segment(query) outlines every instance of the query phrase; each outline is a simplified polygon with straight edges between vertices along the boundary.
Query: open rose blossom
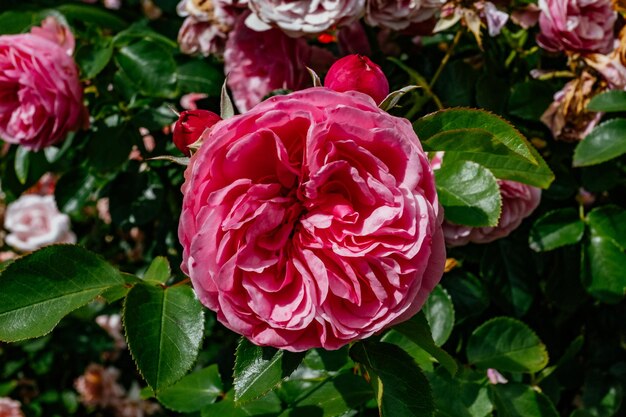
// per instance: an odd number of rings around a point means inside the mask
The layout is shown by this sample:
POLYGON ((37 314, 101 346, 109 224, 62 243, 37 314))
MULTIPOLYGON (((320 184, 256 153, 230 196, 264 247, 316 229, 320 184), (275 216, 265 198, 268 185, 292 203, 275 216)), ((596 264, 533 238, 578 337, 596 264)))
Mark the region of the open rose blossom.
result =
POLYGON ((341 92, 348 91, 358 91, 366 94, 373 98, 376 103, 381 103, 389 93, 389 84, 386 77, 380 67, 365 56, 354 54, 356 55, 349 55, 338 60, 331 66, 325 78, 324 86, 333 90, 341 92))
POLYGON ((22 196, 17 200, 8 205, 5 214, 4 227, 10 232, 5 239, 6 243, 15 249, 22 251, 33 251, 47 245, 57 243, 76 243, 76 236, 71 232, 69 216, 58 211, 53 195, 44 196, 33 194, 27 194, 22 196))
POLYGON ((507 236, 520 225, 523 219, 527 217, 536 209, 539 204, 541 196, 541 190, 532 186, 517 182, 505 180, 498 180, 502 201, 502 212, 496 227, 473 227, 455 224, 445 221, 443 227, 446 245, 450 247, 462 246, 471 243, 488 243, 507 236))
POLYGON ((432 170, 409 121, 382 112, 370 97, 358 92, 340 93, 320 87, 269 98, 246 113, 217 123, 204 139, 204 144, 192 158, 185 175, 183 208, 179 225, 179 238, 183 248, 182 270, 189 275, 201 302, 214 311, 225 326, 257 343, 299 352, 316 346, 334 350, 349 342, 369 336, 416 313, 442 275, 445 258, 441 219, 432 170))
POLYGON ((364 11, 365 0, 318 0, 314 1, 306 0, 249 0, 248 3, 254 14, 247 20, 247 24, 254 29, 259 30, 272 26, 278 27, 286 33, 292 36, 321 33, 329 29, 351 23, 360 18, 364 11))
POLYGON ((25 417, 21 410, 21 406, 20 402, 5 397, 0 399, 0 417, 25 417))
POLYGON ((38 150, 56 143, 63 139, 69 131, 77 130, 88 122, 88 115, 82 101, 82 91, 75 62, 68 54, 74 44, 74 40, 70 32, 47 20, 42 28, 34 28, 32 33, 0 36, 0 139, 13 144, 18 144, 33 150, 38 150))
POLYGON ((611 0, 539 0, 539 6, 541 10, 539 21, 541 33, 537 36, 537 44, 550 51, 566 51, 582 53, 589 53, 594 52, 605 53, 610 52, 613 46, 613 30, 617 16, 612 6, 611 0))

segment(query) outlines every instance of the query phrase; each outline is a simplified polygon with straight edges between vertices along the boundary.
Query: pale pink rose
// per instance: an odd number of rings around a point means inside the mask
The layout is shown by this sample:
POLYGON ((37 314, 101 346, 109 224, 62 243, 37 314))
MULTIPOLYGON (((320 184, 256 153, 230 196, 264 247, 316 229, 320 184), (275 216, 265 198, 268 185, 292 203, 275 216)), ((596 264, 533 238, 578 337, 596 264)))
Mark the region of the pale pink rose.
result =
POLYGON ((365 0, 318 0, 314 1, 304 0, 248 0, 249 6, 253 13, 247 21, 248 26, 258 31, 266 29, 270 26, 277 27, 291 36, 299 36, 320 33, 335 27, 349 24, 360 18, 364 12, 365 0))
POLYGON ((185 19, 178 33, 178 41, 181 52, 191 55, 200 54, 204 56, 216 55, 222 57, 230 28, 212 21, 202 21, 190 16, 185 19))
POLYGON ((366 6, 365 21, 371 26, 378 26, 396 31, 405 29, 414 23, 422 22, 431 18, 443 5, 445 1, 400 0, 399 0, 368 0, 366 6))
POLYGON ((76 236, 70 231, 70 221, 68 216, 58 211, 54 197, 50 195, 44 196, 32 194, 27 194, 22 196, 17 200, 8 205, 5 213, 4 226, 10 233, 5 237, 5 242, 16 250, 25 251, 34 251, 44 246, 56 243, 76 243, 76 236))
POLYGON ((215 21, 224 25, 231 26, 234 24, 237 18, 247 7, 247 0, 181 0, 177 6, 177 12, 179 16, 184 17, 192 16, 199 21, 215 21))
POLYGON ((227 42, 224 57, 228 85, 231 89, 236 106, 242 112, 246 111, 258 103, 268 94, 274 90, 281 89, 300 89, 311 84, 311 77, 306 69, 307 66, 312 66, 313 50, 304 39, 297 39, 288 37, 278 29, 272 29, 261 32, 257 32, 247 27, 242 17, 236 25, 227 42))
MULTIPOLYGON (((69 132, 83 127, 88 121, 88 115, 82 101, 82 91, 75 63, 67 53, 68 44, 61 46, 45 37, 32 34, 0 35, 0 138, 9 143, 17 144, 33 150, 38 150, 61 141, 69 132)), ((47 32, 45 28, 38 33, 47 32)))
POLYGON ((109 407, 125 395, 125 390, 117 381, 119 377, 120 371, 113 367, 105 368, 98 364, 90 364, 83 375, 76 379, 74 386, 76 390, 80 395, 80 402, 85 405, 103 408, 109 407))
POLYGON ((204 139, 204 144, 192 158, 185 174, 183 207, 179 225, 179 239, 183 247, 182 270, 190 276, 200 302, 217 312, 218 321, 256 343, 299 352, 316 346, 334 350, 352 341, 368 337, 397 322, 406 320, 419 310, 444 271, 445 255, 439 207, 432 170, 409 121, 392 116, 378 108, 370 96, 357 92, 341 93, 319 87, 270 98, 244 114, 218 122, 204 139))
POLYGON ((30 32, 34 35, 42 37, 56 43, 64 49, 68 55, 72 55, 75 47, 75 39, 68 27, 62 24, 53 16, 49 16, 42 21, 41 27, 33 27, 30 32))
POLYGON ((612 6, 611 0, 539 0, 539 5, 541 12, 539 19, 540 33, 537 37, 538 44, 549 51, 565 51, 583 53, 597 52, 602 53, 610 52, 613 46, 613 31, 617 16, 612 6))
POLYGON ((25 417, 21 410, 21 403, 18 401, 10 399, 11 398, 0 398, 0 417, 25 417))
POLYGON ((446 245, 449 247, 463 246, 469 243, 488 243, 507 236, 520 225, 523 219, 527 217, 536 209, 539 204, 541 196, 541 190, 535 187, 517 182, 505 180, 498 180, 502 202, 502 211, 496 227, 473 227, 461 225, 457 225, 444 220, 443 229, 446 245))

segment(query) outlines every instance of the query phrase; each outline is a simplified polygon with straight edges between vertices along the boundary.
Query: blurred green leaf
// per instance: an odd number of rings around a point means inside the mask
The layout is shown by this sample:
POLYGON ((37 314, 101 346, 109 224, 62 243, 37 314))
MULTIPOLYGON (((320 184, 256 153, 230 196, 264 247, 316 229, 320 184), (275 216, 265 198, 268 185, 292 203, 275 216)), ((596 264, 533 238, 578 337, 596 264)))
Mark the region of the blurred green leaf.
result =
POLYGON ((109 207, 111 216, 113 223, 125 227, 130 227, 145 224, 151 221, 159 216, 163 202, 164 196, 164 187, 158 175, 152 171, 137 173, 124 172, 117 176, 109 185, 109 207))
POLYGON ((126 336, 129 348, 141 374, 159 396, 161 390, 180 380, 195 362, 203 336, 204 324, 204 312, 192 289, 186 285, 167 288, 138 284, 129 291, 125 301, 123 315, 126 336))
POLYGON ((494 403, 499 416, 506 417, 559 417, 559 414, 551 401, 543 394, 531 388, 530 386, 514 382, 492 385, 491 388, 494 403))
POLYGON ((113 56, 113 45, 111 37, 99 37, 94 45, 87 45, 79 46, 75 53, 75 60, 81 70, 81 77, 84 79, 92 79, 98 75, 108 64, 113 56))
POLYGON ((158 400, 166 407, 174 411, 188 413, 198 411, 210 404, 214 403, 223 393, 223 385, 219 374, 217 365, 211 365, 211 366, 185 376, 175 384, 166 388, 162 389, 158 395, 158 400))
POLYGON ((121 276, 114 268, 97 256, 78 246, 70 245, 57 245, 47 247, 16 260, 5 269, 0 276, 0 341, 14 341, 41 336, 51 331, 64 316, 87 303, 110 287, 123 283, 121 276))
POLYGON ((530 248, 537 252, 548 251, 555 249, 562 246, 575 244, 581 240, 584 234, 585 226, 578 213, 574 208, 564 208, 548 212, 535 221, 529 235, 529 242, 530 248))
POLYGON ((122 30, 127 26, 126 22, 113 12, 94 6, 83 4, 66 4, 57 6, 54 8, 61 13, 71 22, 75 22, 88 23, 109 28, 116 31, 122 30))
POLYGON ((165 284, 171 275, 171 270, 169 262, 167 258, 162 256, 156 256, 145 273, 143 279, 149 281, 153 281, 165 284))
POLYGON ((179 90, 184 93, 204 93, 211 97, 219 97, 222 84, 224 81, 224 74, 214 66, 210 64, 205 60, 193 60, 181 65, 177 67, 177 77, 179 90))
POLYGON ((428 381, 410 356, 396 345, 382 342, 356 342, 349 351, 353 359, 365 366, 372 379, 377 396, 379 409, 381 417, 412 417, 417 416, 424 417, 433 416, 434 406, 431 389, 428 381))
POLYGON ((25 184, 27 180, 28 176, 30 158, 30 151, 24 147, 18 146, 16 150, 14 167, 17 179, 19 180, 21 184, 25 184))
POLYGON ((474 162, 466 161, 455 161, 449 164, 445 159, 441 168, 435 171, 437 191, 439 199, 445 210, 445 216, 448 221, 461 225, 467 225, 476 227, 497 225, 501 210, 501 196, 496 179, 489 170, 474 162))
POLYGON ((541 370, 548 364, 548 355, 545 346, 533 331, 524 322, 508 317, 496 317, 484 323, 473 332, 468 341, 467 350, 468 362, 482 369, 494 368, 500 371, 533 373, 541 370))
POLYGON ((71 214, 75 214, 79 213, 97 191, 99 187, 97 179, 84 169, 78 168, 64 174, 59 180, 55 188, 55 198, 59 209, 63 212, 71 214))
POLYGON ((583 245, 582 252, 581 278, 584 286, 588 293, 597 299, 607 303, 617 303, 621 301, 626 293, 626 253, 610 238, 592 233, 588 243, 583 245))
POLYGON ((428 375, 433 392, 438 417, 486 417, 492 412, 493 408, 488 393, 487 379, 477 373, 463 372, 454 377, 441 370, 437 371, 428 375))
POLYGON ((271 391, 259 399, 248 402, 244 404, 236 402, 232 399, 233 393, 229 392, 224 400, 206 407, 202 410, 201 417, 214 417, 218 416, 231 417, 273 417, 278 416, 282 409, 280 400, 275 393, 271 391))
POLYGON ((626 250, 626 210, 615 205, 608 205, 593 209, 587 216, 589 225, 594 234, 610 239, 623 250, 626 250))
POLYGON ((622 112, 626 111, 626 91, 618 90, 611 90, 597 95, 592 98, 587 105, 587 111, 604 112, 622 112))
POLYGON ((254 344, 242 337, 237 348, 234 372, 235 401, 244 403, 261 397, 271 390, 296 369, 304 357, 305 352, 291 352, 268 347, 261 347, 254 344))
POLYGON ((626 142, 624 138, 626 135, 626 119, 619 118, 607 121, 597 126, 581 141, 576 146, 574 153, 573 165, 576 167, 581 167, 598 164, 619 157, 626 152, 626 142))
POLYGON ((538 121, 545 111, 553 101, 553 90, 548 83, 536 80, 531 80, 516 85, 513 87, 508 104, 508 111, 511 115, 519 117, 525 120, 538 121))
POLYGON ((483 283, 474 275, 469 272, 462 270, 454 270, 445 274, 442 280, 442 284, 449 294, 453 302, 456 321, 460 323, 467 318, 479 315, 487 309, 490 303, 489 295, 483 283))

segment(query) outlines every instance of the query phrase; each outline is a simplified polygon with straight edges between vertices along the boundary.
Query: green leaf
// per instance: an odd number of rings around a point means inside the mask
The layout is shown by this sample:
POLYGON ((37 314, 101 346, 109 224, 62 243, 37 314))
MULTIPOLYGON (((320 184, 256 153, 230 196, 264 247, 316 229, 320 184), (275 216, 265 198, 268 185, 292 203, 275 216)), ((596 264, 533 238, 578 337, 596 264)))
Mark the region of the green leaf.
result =
POLYGON ((441 168, 435 171, 437 191, 440 203, 444 206, 446 220, 458 224, 476 227, 487 226, 496 226, 500 215, 502 201, 497 181, 490 171, 477 163, 468 161, 455 161, 449 164, 445 159, 441 168))
POLYGON ((123 315, 126 336, 130 351, 141 373, 149 385, 159 394, 161 389, 173 384, 185 375, 194 363, 203 337, 204 323, 203 309, 189 286, 179 286, 167 288, 138 284, 129 291, 125 301, 123 315))
POLYGON ((513 87, 508 104, 508 111, 511 115, 519 117, 525 120, 538 121, 544 112, 553 101, 553 90, 549 83, 536 80, 531 80, 516 85, 513 87))
POLYGON ((618 90, 611 90, 594 96, 589 102, 587 106, 587 111, 604 112, 622 112, 626 111, 626 91, 618 90))
POLYGON ((430 327, 432 334, 432 338, 437 346, 443 345, 450 336, 455 322, 455 312, 450 296, 442 286, 438 285, 431 293, 422 309, 430 327))
POLYGON ((97 190, 98 186, 96 178, 84 169, 78 168, 64 174, 59 180, 55 189, 55 199, 60 211, 70 214, 79 213, 86 204, 91 198, 97 190))
POLYGON ((491 386, 491 392, 493 396, 493 400, 499 417, 559 417, 559 415, 550 399, 543 394, 531 388, 530 386, 514 382, 510 382, 506 384, 497 384, 491 386))
POLYGON ((319 416, 330 417, 337 417, 342 416, 354 409, 359 407, 373 397, 373 391, 363 378, 349 373, 343 373, 337 376, 327 379, 313 389, 302 399, 297 402, 295 406, 281 413, 279 417, 315 417, 319 416))
POLYGON ((153 281, 165 284, 171 275, 171 271, 169 262, 167 258, 162 256, 156 256, 145 273, 143 279, 149 281, 153 281))
POLYGON ((85 45, 78 48, 75 54, 75 59, 81 70, 81 77, 84 79, 92 79, 98 75, 108 64, 110 62, 113 55, 113 45, 112 40, 109 36, 104 38, 97 38, 95 45, 85 45))
POLYGON ((227 80, 225 80, 222 86, 220 96, 220 114, 221 118, 225 120, 234 116, 235 112, 233 104, 231 99, 228 93, 227 86, 227 80))
POLYGON ((63 14, 68 20, 73 21, 107 27, 116 31, 124 29, 127 25, 125 21, 120 18, 114 13, 101 8, 82 4, 65 4, 63 5, 55 6, 56 10, 63 14))
MULTIPOLYGON (((435 368, 433 365, 437 362, 432 355, 419 346, 408 337, 398 331, 391 329, 384 334, 380 341, 393 344, 399 347, 409 354, 420 368, 425 372, 433 372, 435 368)), ((453 358, 449 357, 453 366, 452 371, 456 371, 457 368, 453 358)), ((432 346, 436 347, 433 341, 432 346)), ((447 370, 446 370, 446 372, 452 372, 447 370)))
POLYGON ((235 402, 232 398, 232 392, 228 393, 225 399, 217 403, 208 406, 203 409, 201 415, 203 417, 214 417, 218 416, 231 417, 273 417, 278 415, 282 411, 281 402, 276 393, 270 391, 261 398, 244 404, 235 402))
POLYGON ((493 409, 493 406, 489 398, 487 382, 484 373, 466 371, 454 377, 441 370, 437 371, 428 375, 433 392, 438 417, 484 417, 490 415, 493 409))
POLYGON ((220 96, 221 86, 224 81, 224 75, 217 68, 210 64, 205 60, 193 60, 177 67, 177 77, 179 88, 182 93, 204 93, 212 97, 220 96))
POLYGON ((458 367, 456 361, 447 352, 436 345, 432 335, 431 330, 424 314, 420 312, 408 320, 398 324, 393 327, 394 330, 398 331, 431 355, 453 375, 457 372, 458 367))
POLYGON ((253 344, 245 338, 241 338, 236 353, 236 358, 234 370, 235 401, 244 403, 259 398, 271 390, 296 369, 304 357, 305 352, 291 352, 268 347, 261 347, 253 344))
POLYGON ((616 245, 612 239, 592 233, 591 237, 587 245, 583 245, 581 272, 581 277, 583 285, 589 294, 601 301, 608 303, 618 303, 623 299, 626 292, 626 254, 621 248, 616 245))
POLYGON ((128 161, 132 146, 140 140, 139 132, 135 129, 133 129, 130 123, 126 123, 115 117, 110 122, 112 126, 108 126, 103 123, 96 123, 97 131, 89 133, 89 141, 87 145, 87 159, 89 167, 101 172, 114 172, 123 164, 128 161))
POLYGON ((146 171, 137 173, 125 172, 120 173, 110 185, 109 204, 112 222, 123 227, 130 227, 148 223, 159 216, 163 204, 164 196, 164 187, 158 174, 153 171, 146 171))
POLYGON ((42 336, 50 332, 64 316, 87 303, 110 287, 123 283, 121 276, 113 267, 97 256, 78 246, 68 245, 56 245, 47 247, 16 260, 5 269, 0 276, 0 340, 9 342, 42 336))
POLYGON ((159 393, 158 398, 159 402, 169 409, 179 412, 189 413, 198 411, 210 404, 214 403, 223 393, 223 385, 219 374, 217 365, 211 365, 211 366, 185 376, 175 384, 164 389, 159 393))
POLYGON ((587 216, 589 225, 594 234, 610 239, 623 250, 626 250, 626 210, 614 205, 608 205, 593 209, 587 216))
POLYGON ((0 35, 11 34, 17 34, 25 32, 32 26, 39 24, 45 16, 43 12, 23 11, 9 10, 0 14, 0 35))
POLYGON ((623 139, 626 135, 626 119, 615 119, 609 120, 595 127, 576 147, 574 152, 573 165, 579 167, 594 165, 611 160, 620 156, 626 152, 626 140, 623 139))
POLYGON ((567 245, 571 245, 579 242, 582 238, 584 234, 585 226, 578 213, 574 208, 564 208, 547 212, 534 223, 529 235, 529 242, 530 248, 537 252, 548 251, 567 245))
POLYGON ((434 409, 434 405, 430 386, 426 378, 410 356, 400 348, 392 344, 381 342, 358 342, 351 347, 350 354, 354 360, 364 365, 370 374, 377 394, 380 417, 412 417, 416 416, 425 417, 432 416, 434 409))
POLYGON ((442 285, 450 295, 454 306, 456 319, 457 323, 461 323, 467 318, 479 315, 489 307, 490 302, 489 295, 482 281, 472 274, 463 270, 456 269, 445 274, 442 280, 442 285))
POLYGON ((26 148, 19 146, 16 151, 14 165, 16 176, 21 184, 25 184, 28 178, 29 162, 30 151, 26 148))
POLYGON ((122 47, 115 56, 115 61, 122 72, 138 87, 139 91, 148 96, 170 98, 176 96, 176 64, 172 56, 170 49, 157 41, 149 39, 143 39, 122 47))
POLYGON ((537 336, 527 325, 520 321, 509 317, 497 317, 486 322, 474 331, 468 341, 467 350, 468 362, 482 369, 494 368, 500 371, 517 372, 538 372, 548 364, 548 356, 545 346, 537 336))
POLYGON ((426 141, 432 137, 440 134, 446 131, 455 131, 467 129, 483 130, 487 134, 494 138, 494 142, 500 142, 514 153, 534 164, 537 165, 538 161, 535 155, 531 151, 532 147, 520 132, 505 120, 498 116, 483 110, 464 108, 444 109, 427 115, 414 123, 414 128, 421 140, 426 141))

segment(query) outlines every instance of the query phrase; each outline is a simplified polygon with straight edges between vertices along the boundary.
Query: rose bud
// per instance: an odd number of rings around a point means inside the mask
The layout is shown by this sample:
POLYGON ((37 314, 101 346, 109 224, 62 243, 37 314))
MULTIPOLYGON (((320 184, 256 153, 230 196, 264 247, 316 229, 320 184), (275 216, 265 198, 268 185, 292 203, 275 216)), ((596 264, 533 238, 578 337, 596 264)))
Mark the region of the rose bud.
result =
POLYGON ((175 124, 173 132, 173 141, 177 148, 186 156, 190 156, 190 151, 189 146, 198 141, 203 132, 214 125, 221 120, 221 117, 210 111, 197 109, 199 110, 190 110, 181 112, 178 120, 175 124))
POLYGON ((389 84, 385 76, 380 67, 365 56, 356 54, 354 55, 349 55, 338 60, 331 66, 326 76, 324 84, 329 89, 340 92, 351 91, 358 91, 372 97, 377 104, 381 103, 389 93, 389 84))

